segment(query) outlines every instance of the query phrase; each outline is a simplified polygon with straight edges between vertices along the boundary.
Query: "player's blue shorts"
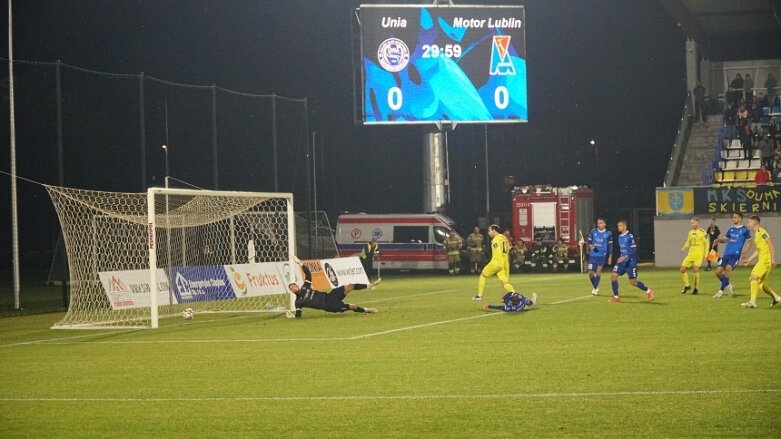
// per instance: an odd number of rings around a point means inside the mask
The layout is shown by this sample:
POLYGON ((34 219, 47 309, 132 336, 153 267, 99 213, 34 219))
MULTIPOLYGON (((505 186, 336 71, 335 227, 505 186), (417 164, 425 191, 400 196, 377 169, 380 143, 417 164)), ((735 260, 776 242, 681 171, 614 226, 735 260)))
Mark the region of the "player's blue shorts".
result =
POLYGON ((627 273, 629 279, 633 279, 637 278, 637 261, 633 258, 628 258, 622 262, 615 265, 612 271, 620 276, 627 273))
POLYGON ((599 256, 589 255, 588 259, 587 270, 590 271, 594 271, 598 268, 604 266, 606 261, 606 256, 599 256))
POLYGON ((740 255, 738 254, 736 255, 723 255, 721 259, 721 261, 719 265, 720 267, 724 268, 729 265, 730 266, 734 268, 738 266, 738 263, 740 255))

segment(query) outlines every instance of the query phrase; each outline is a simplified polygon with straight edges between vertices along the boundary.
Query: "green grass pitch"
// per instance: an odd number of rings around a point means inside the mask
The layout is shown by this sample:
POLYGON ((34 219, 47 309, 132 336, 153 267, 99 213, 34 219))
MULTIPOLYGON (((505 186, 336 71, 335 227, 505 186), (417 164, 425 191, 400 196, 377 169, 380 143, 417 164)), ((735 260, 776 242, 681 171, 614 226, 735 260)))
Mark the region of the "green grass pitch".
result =
MULTIPOLYGON (((747 268, 738 269, 733 278, 737 297, 712 300, 717 284, 712 272, 702 272, 701 296, 681 295, 678 270, 640 269, 640 278, 656 291, 656 300, 648 304, 643 293, 620 278, 623 303, 609 304, 609 275, 604 276, 600 296, 592 297, 585 274, 513 274, 512 283, 523 293, 537 292, 541 299, 531 311, 518 314, 486 313, 471 298, 476 289, 477 276, 388 274, 377 291, 354 291, 350 301, 380 309, 377 315, 346 313, 339 316, 306 309, 302 320, 287 320, 283 316, 200 314, 194 320, 168 319, 156 330, 106 331, 54 331, 49 329, 63 314, 46 314, 0 319, 0 438, 27 437, 364 437, 781 437, 781 308, 769 308, 770 298, 761 294, 758 309, 745 310, 738 305, 747 299, 747 268)), ((494 279, 485 292, 487 301, 497 303, 502 290, 494 279)), ((771 281, 781 291, 781 276, 771 276, 771 281)))

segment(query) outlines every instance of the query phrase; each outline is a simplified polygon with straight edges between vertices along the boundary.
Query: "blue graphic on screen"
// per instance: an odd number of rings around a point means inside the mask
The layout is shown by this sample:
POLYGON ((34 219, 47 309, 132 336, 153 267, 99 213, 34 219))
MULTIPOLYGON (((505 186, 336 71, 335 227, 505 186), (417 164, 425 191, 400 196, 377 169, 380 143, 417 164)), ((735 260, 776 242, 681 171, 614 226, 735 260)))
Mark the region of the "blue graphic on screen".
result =
MULTIPOLYGON (((412 13, 419 13, 419 18, 396 28, 383 24, 377 35, 370 35, 364 42, 364 122, 369 123, 408 123, 440 121, 444 120, 474 122, 511 121, 528 121, 526 74, 526 61, 519 53, 516 43, 525 56, 524 38, 521 30, 485 27, 451 26, 458 14, 481 17, 477 8, 461 8, 449 13, 436 11, 442 15, 434 19, 428 9, 422 8, 412 13)), ((377 11, 376 16, 393 14, 413 16, 408 7, 407 10, 377 11)), ((364 19, 363 27, 370 26, 364 19)))

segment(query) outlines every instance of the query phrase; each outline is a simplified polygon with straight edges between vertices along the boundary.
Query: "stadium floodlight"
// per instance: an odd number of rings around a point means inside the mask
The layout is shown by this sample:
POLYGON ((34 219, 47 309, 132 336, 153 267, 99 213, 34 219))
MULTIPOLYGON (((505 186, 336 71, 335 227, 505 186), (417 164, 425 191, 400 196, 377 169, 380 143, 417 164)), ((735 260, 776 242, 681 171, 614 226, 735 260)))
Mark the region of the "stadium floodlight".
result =
POLYGON ((116 193, 47 186, 60 220, 70 268, 71 298, 67 315, 52 328, 75 329, 145 327, 156 328, 160 317, 180 316, 183 310, 191 307, 196 313, 213 312, 284 312, 294 310, 293 295, 288 292, 287 285, 298 280, 298 273, 291 262, 295 254, 295 219, 292 194, 151 188, 145 193, 116 193), (247 263, 252 249, 252 262, 247 263))

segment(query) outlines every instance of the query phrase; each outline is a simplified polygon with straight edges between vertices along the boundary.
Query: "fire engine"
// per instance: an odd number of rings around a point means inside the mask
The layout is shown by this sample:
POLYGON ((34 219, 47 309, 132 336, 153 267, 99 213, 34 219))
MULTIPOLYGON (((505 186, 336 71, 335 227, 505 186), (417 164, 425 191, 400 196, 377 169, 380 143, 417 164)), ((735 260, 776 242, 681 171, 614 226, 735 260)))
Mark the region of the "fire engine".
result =
POLYGON ((540 242, 551 244, 561 239, 568 245, 571 253, 576 254, 581 236, 588 236, 594 222, 594 210, 593 205, 594 193, 590 188, 583 186, 555 187, 548 185, 514 187, 512 193, 512 233, 515 240, 522 239, 525 243, 540 242))

